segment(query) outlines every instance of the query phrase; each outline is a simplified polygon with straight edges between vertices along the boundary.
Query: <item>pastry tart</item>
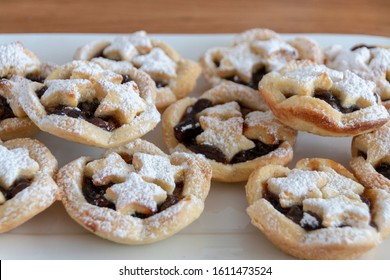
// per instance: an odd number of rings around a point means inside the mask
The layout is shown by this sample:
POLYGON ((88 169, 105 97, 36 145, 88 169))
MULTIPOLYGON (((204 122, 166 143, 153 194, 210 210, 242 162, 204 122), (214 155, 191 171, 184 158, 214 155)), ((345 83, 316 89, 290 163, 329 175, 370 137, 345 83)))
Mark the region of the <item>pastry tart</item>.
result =
POLYGON ((352 141, 352 155, 353 157, 350 163, 353 172, 356 177, 365 187, 383 189, 390 192, 390 122, 387 123, 379 129, 373 132, 354 137, 352 141))
POLYGON ((73 61, 58 68, 49 75, 43 84, 37 83, 29 84, 24 93, 19 95, 19 101, 26 113, 40 129, 67 140, 104 148, 118 146, 133 140, 142 136, 154 128, 160 120, 160 116, 154 104, 155 86, 147 74, 132 67, 127 68, 126 72, 119 73, 109 70, 105 70, 96 63, 84 61, 73 61))
POLYGON ((139 69, 149 74, 155 83, 157 88, 156 95, 156 105, 159 110, 165 109, 170 104, 184 97, 190 93, 196 85, 196 81, 201 72, 200 66, 195 62, 181 57, 174 49, 164 42, 152 39, 147 35, 145 31, 140 31, 129 35, 117 37, 112 41, 103 40, 91 42, 79 48, 74 55, 74 58, 78 60, 94 60, 97 58, 103 58, 115 61, 127 61, 139 69))
POLYGON ((257 91, 259 82, 265 74, 273 71, 277 71, 290 61, 301 59, 307 59, 317 63, 323 63, 323 54, 321 49, 317 43, 307 38, 296 38, 289 41, 284 40, 277 34, 273 30, 257 28, 248 30, 236 36, 230 46, 226 47, 215 47, 207 50, 200 59, 200 63, 202 67, 204 76, 209 83, 214 86, 222 82, 233 82, 241 85, 249 91, 257 91))
POLYGON ((58 198, 58 188, 53 178, 57 170, 57 161, 46 147, 38 141, 26 138, 20 138, 0 143, 0 233, 9 231, 24 223, 49 207, 58 198))
POLYGON ((167 108, 163 115, 162 122, 163 138, 170 151, 181 151, 192 153, 203 154, 211 165, 213 170, 213 180, 228 182, 238 182, 247 180, 250 173, 257 167, 273 163, 284 165, 288 163, 292 158, 296 135, 296 131, 285 126, 275 119, 270 111, 264 111, 265 107, 258 93, 248 91, 237 84, 223 83, 207 91, 197 99, 188 97, 178 101, 167 108))
POLYGON ((326 65, 330 68, 342 71, 349 70, 361 77, 375 82, 377 86, 377 92, 381 99, 384 106, 390 111, 390 46, 375 46, 361 45, 355 46, 350 49, 344 48, 339 45, 334 45, 325 50, 325 58, 326 65))
POLYGON ((378 188, 366 188, 358 182, 349 171, 339 164, 330 160, 313 158, 315 159, 301 159, 293 170, 279 165, 269 165, 258 169, 252 173, 246 186, 246 192, 249 205, 247 212, 251 219, 252 224, 259 228, 273 244, 289 254, 299 258, 308 259, 348 259, 358 257, 380 243, 390 233, 390 193, 378 188))
POLYGON ((101 237, 115 242, 127 244, 142 244, 155 242, 166 238, 176 233, 197 219, 203 211, 205 199, 209 192, 211 175, 211 168, 203 158, 189 155, 185 153, 175 153, 168 156, 151 143, 139 139, 123 146, 108 150, 101 158, 97 159, 82 157, 64 166, 59 172, 57 181, 62 193, 62 201, 69 215, 86 229, 101 237))
POLYGON ((45 79, 50 72, 54 70, 55 66, 51 64, 44 64, 39 61, 35 54, 28 50, 19 42, 0 45, 0 139, 5 140, 21 137, 28 137, 34 135, 38 130, 34 123, 29 119, 21 107, 17 99, 18 93, 23 90, 27 83, 34 81, 41 81, 45 79))
POLYGON ((376 85, 371 81, 365 80, 350 71, 341 72, 330 69, 323 65, 316 65, 308 61, 290 63, 278 72, 270 73, 264 77, 259 86, 260 93, 276 117, 283 123, 295 129, 305 131, 324 136, 353 136, 377 129, 387 122, 390 117, 385 107, 381 105, 381 101, 376 94, 376 85))

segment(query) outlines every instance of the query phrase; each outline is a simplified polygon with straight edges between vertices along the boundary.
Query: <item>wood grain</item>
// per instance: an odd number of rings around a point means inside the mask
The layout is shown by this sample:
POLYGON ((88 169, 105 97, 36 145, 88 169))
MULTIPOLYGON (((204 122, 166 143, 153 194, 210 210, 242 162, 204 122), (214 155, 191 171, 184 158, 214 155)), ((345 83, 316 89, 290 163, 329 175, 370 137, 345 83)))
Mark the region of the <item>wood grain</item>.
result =
POLYGON ((195 1, 175 0, 158 1, 154 0, 140 0, 136 1, 110 0, 0 0, 0 33, 15 33, 74 32, 103 33, 126 33, 142 29, 152 33, 236 33, 254 27, 267 27, 282 33, 351 33, 390 36, 390 0, 349 0, 345 1, 337 0, 275 0, 271 1, 267 0, 258 1, 254 0, 239 1, 235 0, 199 0, 195 1))

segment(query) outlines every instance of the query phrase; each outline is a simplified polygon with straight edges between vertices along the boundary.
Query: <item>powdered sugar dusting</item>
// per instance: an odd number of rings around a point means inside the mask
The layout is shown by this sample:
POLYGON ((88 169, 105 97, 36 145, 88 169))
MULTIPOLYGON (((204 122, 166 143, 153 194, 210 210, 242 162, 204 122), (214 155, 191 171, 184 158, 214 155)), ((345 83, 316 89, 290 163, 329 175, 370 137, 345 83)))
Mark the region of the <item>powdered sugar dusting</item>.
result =
POLYGON ((121 212, 123 214, 134 214, 135 212, 144 213, 152 213, 157 211, 157 205, 163 202, 167 196, 166 192, 160 187, 152 183, 145 182, 139 174, 135 173, 130 173, 125 182, 119 184, 115 184, 106 190, 106 198, 115 203, 117 211, 121 212))
POLYGON ((162 75, 167 79, 176 77, 176 64, 162 49, 158 48, 153 48, 150 53, 144 55, 140 55, 133 58, 132 62, 142 70, 154 77, 157 75, 162 75))
POLYGON ((26 50, 23 45, 19 42, 12 42, 14 43, 0 45, 0 77, 9 77, 12 75, 19 75, 23 76, 34 71, 38 70, 40 66, 40 62, 38 58, 32 53, 26 50))
POLYGON ((39 168, 39 164, 35 161, 29 156, 29 151, 25 148, 18 148, 10 150, 0 144, 0 186, 7 189, 18 179, 23 178, 30 178, 34 176, 38 172, 39 168))

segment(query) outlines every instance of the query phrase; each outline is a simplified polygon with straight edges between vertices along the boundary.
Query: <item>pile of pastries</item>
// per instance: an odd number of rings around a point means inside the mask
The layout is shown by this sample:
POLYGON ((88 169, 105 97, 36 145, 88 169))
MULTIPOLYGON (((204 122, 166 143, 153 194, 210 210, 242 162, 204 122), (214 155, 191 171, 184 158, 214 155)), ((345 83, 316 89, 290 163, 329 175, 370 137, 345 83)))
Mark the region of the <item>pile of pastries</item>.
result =
POLYGON ((336 44, 323 50, 313 39, 299 37, 286 41, 273 31, 266 29, 251 29, 235 36, 229 46, 219 46, 207 50, 197 62, 184 58, 168 44, 152 38, 142 31, 108 40, 93 41, 75 50, 74 60, 63 65, 55 65, 43 62, 20 42, 0 45, 0 233, 11 230, 48 208, 55 200, 61 200, 68 214, 82 226, 102 238, 125 244, 144 244, 162 240, 178 232, 200 216, 212 181, 233 182, 246 182, 247 212, 254 226, 258 227, 269 240, 284 251, 299 258, 312 259, 341 259, 358 257, 380 243, 390 232, 390 47, 361 45, 348 49, 336 44), (298 130, 328 137, 352 137, 350 170, 331 159, 311 158, 300 159, 294 169, 284 167, 292 161, 298 130), (106 149, 99 158, 81 157, 58 169, 57 161, 44 145, 31 137, 40 130, 67 140, 106 149), (162 137, 171 154, 166 154, 157 147, 141 138, 161 122, 162 137), (197 97, 188 97, 202 73, 211 87, 197 97))

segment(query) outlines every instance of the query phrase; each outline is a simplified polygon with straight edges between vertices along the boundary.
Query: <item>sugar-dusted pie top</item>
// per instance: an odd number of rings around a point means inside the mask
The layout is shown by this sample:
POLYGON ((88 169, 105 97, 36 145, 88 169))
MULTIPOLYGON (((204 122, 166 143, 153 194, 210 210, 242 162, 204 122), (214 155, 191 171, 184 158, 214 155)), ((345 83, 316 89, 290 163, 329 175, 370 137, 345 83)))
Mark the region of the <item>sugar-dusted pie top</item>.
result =
POLYGON ((19 75, 24 76, 30 73, 38 70, 41 64, 38 58, 33 53, 28 50, 24 48, 23 44, 19 42, 14 42, 12 43, 0 45, 0 78, 9 78, 13 75, 19 75))

